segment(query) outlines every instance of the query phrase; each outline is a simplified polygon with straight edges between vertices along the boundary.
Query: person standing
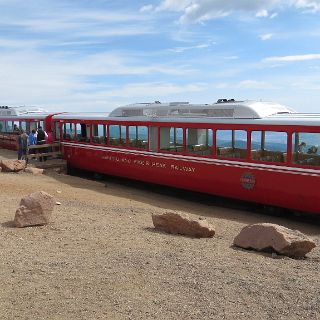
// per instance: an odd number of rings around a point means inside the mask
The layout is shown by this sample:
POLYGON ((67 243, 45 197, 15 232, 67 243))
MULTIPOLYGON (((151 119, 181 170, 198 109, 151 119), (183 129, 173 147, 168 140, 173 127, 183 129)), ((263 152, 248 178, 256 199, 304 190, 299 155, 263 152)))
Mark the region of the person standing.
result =
MULTIPOLYGON (((33 128, 31 132, 29 135, 29 146, 32 146, 37 144, 37 141, 36 132, 33 128)), ((36 153, 36 149, 29 149, 29 153, 32 154, 36 153)))
POLYGON ((18 160, 28 160, 27 157, 28 139, 29 138, 25 131, 23 129, 19 132, 21 132, 18 136, 17 141, 18 139, 18 160))
POLYGON ((33 129, 29 135, 29 145, 36 145, 37 143, 36 131, 33 129))
POLYGON ((14 124, 13 128, 13 132, 16 134, 20 134, 20 130, 17 124, 14 124))
MULTIPOLYGON (((46 132, 43 130, 41 126, 39 126, 37 132, 37 145, 42 145, 46 143, 46 140, 48 136, 46 132)), ((40 156, 39 159, 40 162, 45 161, 46 161, 46 157, 42 156, 40 156)), ((41 148, 39 151, 39 153, 44 153, 46 152, 46 148, 41 148)))

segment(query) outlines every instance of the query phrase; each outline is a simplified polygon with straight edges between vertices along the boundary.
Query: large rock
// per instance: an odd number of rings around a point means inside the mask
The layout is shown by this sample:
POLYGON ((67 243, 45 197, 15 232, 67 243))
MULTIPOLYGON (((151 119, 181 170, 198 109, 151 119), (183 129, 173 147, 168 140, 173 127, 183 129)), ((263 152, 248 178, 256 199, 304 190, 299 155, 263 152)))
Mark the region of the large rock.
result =
POLYGON ((16 172, 24 170, 26 166, 26 161, 24 160, 1 160, 0 164, 0 168, 1 166, 3 172, 16 172))
POLYGON ((15 215, 14 222, 16 227, 22 227, 48 224, 50 220, 55 204, 54 197, 47 193, 42 191, 38 192, 35 192, 21 199, 20 206, 17 210, 15 215))
POLYGON ((152 218, 153 222, 155 228, 159 230, 174 234, 180 234, 198 238, 207 237, 213 237, 215 233, 214 228, 205 220, 199 220, 191 219, 186 213, 174 212, 166 212, 164 213, 160 213, 152 214, 152 218))
POLYGON ((234 245, 247 249, 253 249, 259 251, 274 251, 280 254, 295 258, 302 258, 316 246, 315 242, 299 231, 290 229, 276 224, 266 223, 257 223, 259 224, 254 224, 244 227, 234 240, 234 245))
POLYGON ((30 174, 36 175, 43 174, 44 170, 44 169, 32 167, 26 167, 24 171, 27 173, 32 173, 30 174))

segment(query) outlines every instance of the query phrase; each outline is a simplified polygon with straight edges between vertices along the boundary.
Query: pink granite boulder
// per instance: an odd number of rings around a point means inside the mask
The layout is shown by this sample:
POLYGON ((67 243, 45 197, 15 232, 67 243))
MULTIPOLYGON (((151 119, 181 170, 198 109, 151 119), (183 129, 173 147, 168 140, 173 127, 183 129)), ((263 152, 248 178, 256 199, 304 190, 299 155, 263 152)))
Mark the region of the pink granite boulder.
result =
POLYGON ((16 172, 24 170, 26 166, 26 161, 24 160, 1 160, 0 164, 0 168, 1 166, 3 172, 16 172))
POLYGON ((153 222, 155 228, 162 231, 173 234, 179 234, 198 238, 209 237, 213 237, 215 233, 213 226, 209 224, 206 220, 195 219, 191 219, 186 213, 176 212, 167 212, 163 213, 158 213, 152 214, 152 218, 153 222))
POLYGON ((41 225, 45 225, 49 223, 51 218, 52 213, 55 205, 54 197, 47 193, 42 191, 31 194, 21 199, 20 203, 20 207, 16 211, 14 222, 16 227, 23 227, 41 225))
POLYGON ((259 223, 246 226, 241 231, 234 239, 234 245, 246 249, 253 249, 259 251, 272 251, 282 255, 284 255, 295 258, 302 258, 316 246, 315 242, 299 231, 286 228, 286 227, 275 224, 267 223, 259 223))

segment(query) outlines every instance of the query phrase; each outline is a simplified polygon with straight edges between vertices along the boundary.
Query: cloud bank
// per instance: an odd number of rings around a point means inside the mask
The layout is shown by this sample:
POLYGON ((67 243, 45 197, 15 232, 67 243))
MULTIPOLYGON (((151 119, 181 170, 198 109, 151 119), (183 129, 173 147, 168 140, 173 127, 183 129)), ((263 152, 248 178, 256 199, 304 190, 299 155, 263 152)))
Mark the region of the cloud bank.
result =
POLYGON ((275 11, 288 8, 294 8, 294 9, 310 11, 315 13, 320 11, 320 0, 262 0, 258 1, 246 0, 236 0, 232 1, 218 0, 163 0, 156 9, 156 11, 176 11, 182 13, 178 21, 183 24, 188 23, 197 23, 228 16, 236 12, 246 12, 254 15, 259 18, 268 17, 274 18, 277 14, 276 12, 270 13, 270 11, 275 11))

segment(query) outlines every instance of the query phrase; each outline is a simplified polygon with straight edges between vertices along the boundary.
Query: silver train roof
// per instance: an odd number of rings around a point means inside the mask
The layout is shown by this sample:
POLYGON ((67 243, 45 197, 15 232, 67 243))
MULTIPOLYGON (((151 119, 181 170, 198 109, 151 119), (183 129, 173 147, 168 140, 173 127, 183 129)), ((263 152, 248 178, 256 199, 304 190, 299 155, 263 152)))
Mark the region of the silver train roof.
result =
POLYGON ((180 102, 162 103, 158 102, 148 103, 138 103, 124 106, 114 109, 110 114, 104 113, 65 113, 54 116, 53 119, 70 120, 92 120, 131 121, 175 122, 198 123, 222 123, 245 124, 253 124, 255 123, 272 125, 283 124, 320 126, 320 114, 301 114, 290 108, 280 104, 271 102, 253 101, 248 100, 244 101, 239 101, 219 99, 217 103, 209 104, 191 104, 187 102, 180 102))
POLYGON ((209 104, 190 104, 187 102, 182 102, 160 103, 160 102, 136 104, 120 107, 111 112, 109 117, 128 117, 135 116, 158 117, 216 117, 221 118, 250 119, 260 119, 271 115, 295 113, 296 112, 292 109, 277 103, 256 101, 239 101, 223 99, 219 99, 217 103, 209 104))
POLYGON ((48 111, 42 108, 30 106, 8 107, 10 106, 0 106, 0 116, 3 117, 17 117, 22 116, 28 118, 29 116, 33 117, 38 116, 44 116, 44 117, 49 114, 48 111))

